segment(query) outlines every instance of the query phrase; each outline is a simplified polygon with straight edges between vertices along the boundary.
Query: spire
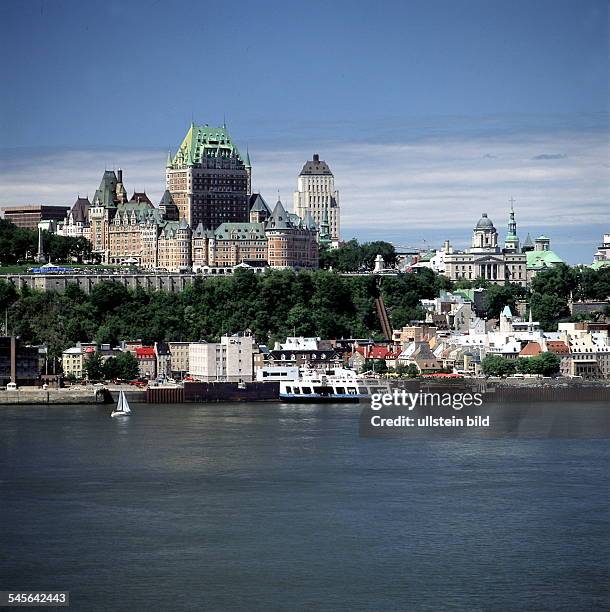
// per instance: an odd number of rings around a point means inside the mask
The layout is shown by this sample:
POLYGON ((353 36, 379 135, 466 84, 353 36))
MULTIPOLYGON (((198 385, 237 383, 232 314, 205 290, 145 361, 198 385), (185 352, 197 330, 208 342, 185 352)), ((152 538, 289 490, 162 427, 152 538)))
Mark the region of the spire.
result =
POLYGON ((167 157, 166 168, 171 168, 172 164, 172 159, 171 150, 168 149, 168 153, 167 157))
POLYGON ((44 243, 43 238, 42 229, 39 225, 38 230, 38 248, 37 259, 38 263, 46 263, 46 258, 44 252, 44 243))
POLYGON ((331 242, 329 223, 328 216, 328 212, 326 208, 323 212, 323 214, 320 226, 319 237, 319 243, 327 245, 331 242))
POLYGON ((251 163, 249 153, 249 148, 247 145, 246 154, 245 165, 247 168, 251 168, 251 163))

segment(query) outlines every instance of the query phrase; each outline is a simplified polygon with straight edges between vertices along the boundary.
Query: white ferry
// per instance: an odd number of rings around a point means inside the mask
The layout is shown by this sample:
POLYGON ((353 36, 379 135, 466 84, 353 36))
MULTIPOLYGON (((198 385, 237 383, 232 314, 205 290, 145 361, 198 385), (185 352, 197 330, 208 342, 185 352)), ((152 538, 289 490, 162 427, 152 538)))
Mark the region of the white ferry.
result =
POLYGON ((382 381, 359 379, 351 369, 335 368, 330 370, 316 371, 306 371, 297 379, 280 381, 280 400, 287 402, 358 402, 369 397, 373 393, 386 390, 387 384, 382 381))

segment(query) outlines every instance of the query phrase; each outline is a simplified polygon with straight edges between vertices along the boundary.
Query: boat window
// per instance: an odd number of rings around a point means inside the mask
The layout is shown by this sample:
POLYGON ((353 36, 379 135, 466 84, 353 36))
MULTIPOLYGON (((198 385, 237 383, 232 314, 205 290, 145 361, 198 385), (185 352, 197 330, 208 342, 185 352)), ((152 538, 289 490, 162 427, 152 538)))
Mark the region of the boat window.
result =
POLYGON ((286 392, 288 393, 292 393, 292 388, 291 386, 287 386, 286 388, 286 392))
POLYGON ((336 387, 336 393, 339 394, 345 394, 345 388, 343 387, 336 387))
POLYGON ((357 389, 355 388, 348 387, 347 389, 347 393, 350 395, 356 395, 357 393, 357 389))
POLYGON ((311 387, 302 387, 302 393, 305 394, 311 394, 312 392, 312 391, 311 387))

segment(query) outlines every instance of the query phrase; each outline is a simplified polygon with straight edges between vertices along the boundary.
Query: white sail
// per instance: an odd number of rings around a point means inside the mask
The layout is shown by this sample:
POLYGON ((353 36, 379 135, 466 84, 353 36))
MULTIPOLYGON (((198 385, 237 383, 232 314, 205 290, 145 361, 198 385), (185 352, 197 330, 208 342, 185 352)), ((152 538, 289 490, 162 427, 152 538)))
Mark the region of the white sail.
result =
POLYGON ((117 417, 130 415, 131 411, 127 399, 123 391, 120 391, 119 397, 116 408, 111 414, 112 417, 117 417))
POLYGON ((122 411, 127 414, 131 413, 131 411, 126 397, 123 391, 121 391, 122 407, 122 411))

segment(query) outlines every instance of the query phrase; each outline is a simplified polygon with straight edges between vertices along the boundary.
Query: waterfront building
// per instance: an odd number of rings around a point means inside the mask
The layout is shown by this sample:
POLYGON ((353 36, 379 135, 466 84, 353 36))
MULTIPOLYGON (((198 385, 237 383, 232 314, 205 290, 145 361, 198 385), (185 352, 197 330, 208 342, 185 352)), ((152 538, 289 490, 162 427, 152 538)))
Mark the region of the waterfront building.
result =
POLYGON ((189 350, 190 342, 171 341, 167 343, 171 358, 171 377, 181 379, 189 372, 189 350))
POLYGON ((141 378, 152 380, 156 377, 156 370, 157 360, 155 350, 153 347, 140 347, 135 349, 134 353, 138 363, 139 374, 141 378))
POLYGON ((172 374, 171 369, 171 352, 168 343, 164 342, 155 342, 154 346, 154 350, 156 358, 156 371, 158 377, 171 378, 172 374))
POLYGON ((485 212, 474 227, 471 248, 465 251, 459 251, 444 254, 446 275, 452 280, 483 278, 493 283, 502 284, 507 282, 519 284, 525 286, 527 282, 527 258, 525 254, 514 250, 519 247, 512 237, 516 231, 516 224, 514 220, 514 214, 511 210, 511 221, 509 225, 509 233, 507 242, 511 244, 511 248, 502 248, 498 246, 498 232, 485 212))
POLYGON ((558 327, 558 333, 562 339, 569 347, 568 376, 581 376, 585 378, 601 378, 606 379, 610 378, 610 348, 609 331, 610 325, 606 323, 597 324, 585 322, 571 322, 563 323, 559 322, 558 327))
POLYGON ((83 366, 84 362, 84 356, 81 348, 78 344, 77 346, 68 348, 62 352, 62 369, 65 376, 80 379, 84 377, 84 370, 83 366))
POLYGON ((5 386, 10 382, 16 383, 18 386, 23 385, 34 385, 40 377, 39 355, 39 351, 38 347, 32 346, 26 346, 19 337, 13 336, 2 336, 0 339, 0 385, 5 386))
POLYGON ((434 373, 443 369, 443 364, 432 351, 428 342, 423 340, 410 342, 397 357, 397 361, 398 365, 406 366, 415 365, 420 373, 434 373))
POLYGON ((273 349, 268 351, 265 357, 266 365, 271 366, 288 366, 313 369, 322 369, 332 367, 338 367, 341 363, 341 357, 334 349, 330 341, 318 338, 294 337, 288 337, 284 343, 276 343, 273 349))
POLYGON ((98 345, 94 342, 78 342, 74 347, 70 347, 62 352, 62 369, 65 377, 71 376, 76 379, 81 379, 86 378, 85 363, 94 354, 99 354, 104 362, 111 357, 120 353, 120 350, 111 348, 110 344, 105 344, 98 345))
POLYGON ((333 246, 338 246, 340 239, 340 216, 339 193, 335 188, 334 176, 326 162, 320 159, 318 154, 314 154, 312 159, 305 163, 297 179, 297 189, 294 193, 293 199, 294 211, 300 218, 305 219, 307 213, 311 214, 313 221, 320 229, 321 235, 323 222, 327 227, 330 240, 333 246))
POLYGON ((206 382, 220 381, 227 382, 251 382, 253 378, 254 339, 251 335, 239 334, 222 336, 219 343, 198 342, 189 344, 189 373, 193 378, 206 382))
POLYGON ((33 205, 20 205, 18 206, 7 206, 2 208, 3 216, 5 220, 9 221, 18 227, 25 229, 36 230, 42 220, 59 222, 65 218, 69 208, 65 206, 33 205))
POLYGON ((168 156, 166 167, 166 186, 177 205, 181 219, 184 218, 190 227, 196 227, 201 223, 204 229, 214 229, 226 222, 248 222, 251 178, 251 166, 248 154, 243 158, 228 132, 226 126, 214 127, 192 123, 188 131, 176 153, 168 156))

